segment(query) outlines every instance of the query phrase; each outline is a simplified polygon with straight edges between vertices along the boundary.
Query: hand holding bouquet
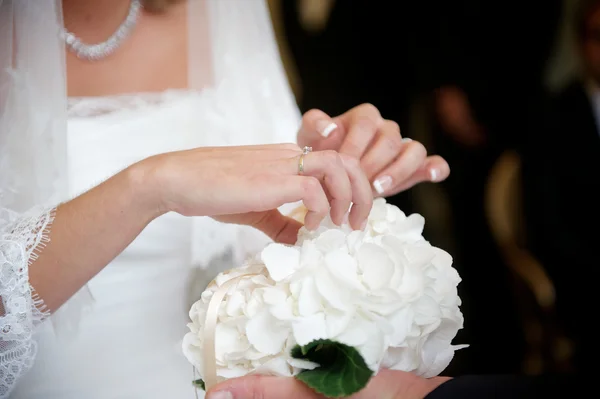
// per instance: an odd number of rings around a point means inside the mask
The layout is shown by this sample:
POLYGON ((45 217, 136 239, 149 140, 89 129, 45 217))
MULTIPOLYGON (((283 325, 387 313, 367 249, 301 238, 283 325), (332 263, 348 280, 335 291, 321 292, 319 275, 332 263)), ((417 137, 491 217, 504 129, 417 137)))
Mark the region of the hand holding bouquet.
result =
POLYGON ((449 254, 429 244, 422 235, 425 220, 419 215, 406 216, 397 208, 378 198, 375 203, 365 229, 358 231, 326 221, 315 231, 301 230, 296 246, 272 243, 242 267, 220 274, 192 307, 190 329, 183 342, 184 353, 209 387, 222 380, 252 374, 294 376, 327 397, 344 397, 361 390, 375 373, 383 368, 413 372, 424 377, 435 376, 446 368, 458 347, 450 343, 463 324, 457 287, 460 281, 449 254))

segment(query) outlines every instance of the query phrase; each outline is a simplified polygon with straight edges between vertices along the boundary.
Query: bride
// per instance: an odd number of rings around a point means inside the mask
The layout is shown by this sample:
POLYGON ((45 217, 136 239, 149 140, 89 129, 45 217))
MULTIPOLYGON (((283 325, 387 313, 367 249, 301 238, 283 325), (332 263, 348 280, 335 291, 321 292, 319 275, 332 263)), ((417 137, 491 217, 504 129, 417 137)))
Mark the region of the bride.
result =
POLYGON ((351 200, 355 204, 348 218, 356 229, 369 213, 371 195, 390 195, 424 181, 442 181, 449 173, 447 164, 439 157, 428 157, 421 143, 402 139, 396 123, 384 120, 373 106, 362 105, 334 119, 315 109, 301 120, 280 62, 267 8, 262 0, 62 0, 0 0, 0 289, 4 304, 0 324, 0 397, 57 399, 82 398, 192 398, 192 371, 180 350, 190 304, 219 271, 235 266, 269 239, 292 242, 297 226, 271 209, 302 199, 309 210, 307 224, 314 226, 329 208, 324 192, 330 196, 332 217, 341 222, 351 200), (324 188, 294 177, 301 162, 306 161, 305 178, 319 179, 324 188), (262 144, 295 142, 316 149, 303 154, 297 145, 257 146, 262 144), (52 311, 51 322, 41 323, 52 311))

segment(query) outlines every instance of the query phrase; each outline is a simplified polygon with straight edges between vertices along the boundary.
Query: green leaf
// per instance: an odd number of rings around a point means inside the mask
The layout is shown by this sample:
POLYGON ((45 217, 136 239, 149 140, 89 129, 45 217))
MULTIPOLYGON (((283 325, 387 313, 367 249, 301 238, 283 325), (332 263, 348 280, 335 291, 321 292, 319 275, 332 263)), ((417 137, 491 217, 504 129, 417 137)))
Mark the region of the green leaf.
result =
POLYGON ((205 384, 203 380, 202 379, 198 379, 193 381, 192 382, 192 383, 194 386, 203 390, 205 390, 205 384))
POLYGON ((297 345, 292 349, 291 356, 298 359, 307 360, 321 365, 313 370, 304 370, 295 377, 317 392, 330 398, 339 398, 349 396, 361 390, 366 386, 373 374, 372 370, 367 365, 363 358, 355 348, 330 340, 316 340, 302 347, 297 345))

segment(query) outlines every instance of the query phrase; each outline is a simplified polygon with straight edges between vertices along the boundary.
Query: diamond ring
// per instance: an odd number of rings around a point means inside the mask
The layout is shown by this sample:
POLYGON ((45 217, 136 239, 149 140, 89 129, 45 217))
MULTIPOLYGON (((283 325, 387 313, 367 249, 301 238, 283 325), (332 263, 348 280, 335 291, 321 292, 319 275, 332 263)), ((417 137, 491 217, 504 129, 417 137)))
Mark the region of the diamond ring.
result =
POLYGON ((299 158, 298 167, 298 173, 299 175, 303 175, 304 171, 304 157, 312 151, 312 147, 306 146, 305 146, 302 151, 302 153, 299 158))

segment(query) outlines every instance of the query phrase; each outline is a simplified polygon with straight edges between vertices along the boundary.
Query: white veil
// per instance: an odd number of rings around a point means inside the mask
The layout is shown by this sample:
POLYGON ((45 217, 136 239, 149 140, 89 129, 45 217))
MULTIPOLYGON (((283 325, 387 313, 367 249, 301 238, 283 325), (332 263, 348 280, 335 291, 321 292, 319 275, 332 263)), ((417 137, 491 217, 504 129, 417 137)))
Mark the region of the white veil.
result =
POLYGON ((51 0, 41 1, 0 0, 0 206, 19 212, 24 212, 35 206, 56 205, 58 199, 66 193, 65 179, 59 178, 66 171, 66 90, 64 46, 59 29, 62 24, 60 1, 51 0))
MULTIPOLYGON (((35 345, 30 336, 36 321, 36 301, 29 297, 34 290, 29 287, 27 269, 44 242, 47 224, 51 222, 52 208, 68 198, 67 163, 67 107, 65 49, 61 34, 62 24, 61 0, 0 0, 0 268, 0 292, 4 307, 0 330, 7 325, 5 318, 17 312, 24 335, 11 339, 15 342, 26 342, 29 349, 18 353, 8 351, 11 335, 0 335, 0 367, 16 365, 11 359, 21 356, 23 366, 13 376, 15 381, 30 367, 35 355, 35 345), (30 302, 30 306, 12 308, 6 297, 9 291, 5 283, 11 275, 7 270, 23 272, 20 282, 10 286, 30 302), (7 257, 9 247, 18 249, 23 255, 19 261, 7 257), (27 233, 18 237, 10 234, 16 224, 27 233)), ((189 89, 203 89, 201 75, 211 69, 213 86, 229 85, 236 91, 235 104, 226 104, 229 119, 238 119, 237 128, 245 131, 258 142, 294 142, 300 116, 280 59, 267 5, 264 0, 188 0, 189 29, 189 89)), ((52 315, 56 326, 76 324, 81 311, 92 299, 84 288, 77 294, 79 298, 52 315)), ((0 399, 8 395, 15 382, 0 379, 0 399)))

